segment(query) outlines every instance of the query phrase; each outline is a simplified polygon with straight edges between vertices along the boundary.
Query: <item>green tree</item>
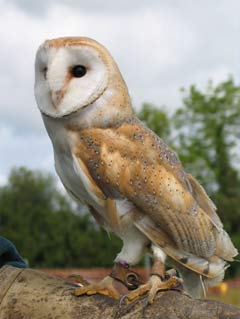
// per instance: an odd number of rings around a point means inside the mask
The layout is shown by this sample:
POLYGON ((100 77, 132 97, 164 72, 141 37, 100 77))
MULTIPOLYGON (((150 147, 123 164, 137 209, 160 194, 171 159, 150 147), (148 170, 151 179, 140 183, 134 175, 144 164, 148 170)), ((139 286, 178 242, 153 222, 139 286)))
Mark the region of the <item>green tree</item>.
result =
POLYGON ((240 87, 236 86, 231 78, 230 79, 214 87, 210 81, 206 92, 202 92, 193 85, 189 90, 183 90, 183 107, 177 110, 175 117, 175 123, 178 133, 177 146, 181 157, 185 164, 190 166, 194 163, 195 172, 205 185, 207 187, 214 183, 222 193, 232 192, 232 187, 235 187, 234 179, 237 180, 238 176, 236 168, 233 167, 234 160, 233 151, 237 144, 237 140, 240 136, 240 87), (203 175, 204 171, 208 173, 203 175))
MULTIPOLYGON (((215 86, 210 81, 205 93, 193 85, 189 90, 183 90, 183 107, 177 110, 174 118, 175 124, 175 128, 178 132, 178 138, 174 141, 181 159, 184 163, 187 170, 197 177, 208 191, 218 208, 218 212, 223 222, 226 229, 230 234, 236 246, 240 251, 240 179, 238 170, 236 164, 239 159, 234 153, 236 151, 240 134, 240 87, 235 84, 232 78, 215 86)), ((233 270, 239 274, 238 265, 233 265, 233 270)))
MULTIPOLYGON (((10 175, 9 180, 6 186, 0 188, 0 233, 9 239, 15 244, 22 255, 28 260, 31 267, 78 267, 101 266, 107 266, 111 265, 115 255, 120 249, 120 241, 113 236, 110 241, 108 235, 97 227, 88 213, 83 213, 79 214, 79 209, 72 205, 68 199, 57 190, 54 178, 50 175, 35 171, 23 168, 13 169, 10 175)), ((81 206, 81 211, 86 211, 81 206)))
POLYGON ((148 103, 144 103, 138 113, 138 117, 150 128, 159 136, 166 142, 171 143, 171 123, 168 115, 165 111, 160 109, 153 105, 148 103))

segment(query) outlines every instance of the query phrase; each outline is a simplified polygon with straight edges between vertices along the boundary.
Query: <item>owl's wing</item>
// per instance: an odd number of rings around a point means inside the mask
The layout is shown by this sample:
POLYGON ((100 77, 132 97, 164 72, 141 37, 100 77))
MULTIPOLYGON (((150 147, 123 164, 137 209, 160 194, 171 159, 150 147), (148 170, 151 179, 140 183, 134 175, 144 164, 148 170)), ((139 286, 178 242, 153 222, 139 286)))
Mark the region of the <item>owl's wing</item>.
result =
POLYGON ((164 238, 175 252, 180 251, 205 258, 216 255, 229 261, 237 253, 228 236, 224 231, 215 210, 215 207, 203 189, 193 177, 185 173, 176 155, 154 134, 143 126, 137 121, 126 123, 117 128, 111 129, 102 129, 92 128, 82 133, 81 152, 77 153, 85 163, 92 177, 101 189, 107 198, 117 199, 124 198, 132 202, 143 217, 136 219, 135 224, 154 242, 160 242, 164 238), (85 141, 91 141, 87 146, 85 141))
POLYGON ((190 174, 185 174, 185 178, 188 184, 189 190, 192 195, 201 208, 203 209, 206 214, 208 214, 214 224, 217 228, 222 228, 223 226, 221 222, 219 217, 216 212, 216 206, 208 196, 205 190, 204 189, 194 177, 190 174))
MULTIPOLYGON (((89 196, 92 200, 94 202, 100 207, 104 209, 106 215, 107 223, 101 215, 90 205, 88 205, 90 211, 97 222, 101 225, 107 229, 107 224, 109 224, 111 229, 114 230, 118 229, 120 221, 119 220, 116 208, 116 204, 114 199, 105 196, 101 189, 91 175, 87 167, 83 161, 82 161, 81 157, 74 154, 72 154, 73 158, 73 166, 76 173, 79 177, 84 185, 85 188, 89 196)), ((75 194, 65 186, 70 195, 74 195, 73 197, 77 198, 77 195, 75 194)))

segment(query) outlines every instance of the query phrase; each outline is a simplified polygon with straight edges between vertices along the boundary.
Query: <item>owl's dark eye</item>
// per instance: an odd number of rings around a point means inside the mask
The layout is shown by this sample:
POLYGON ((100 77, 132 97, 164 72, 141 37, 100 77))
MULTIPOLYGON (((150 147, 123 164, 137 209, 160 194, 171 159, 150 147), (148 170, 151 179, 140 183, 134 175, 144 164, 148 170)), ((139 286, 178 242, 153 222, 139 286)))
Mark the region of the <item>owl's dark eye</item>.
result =
POLYGON ((87 72, 87 70, 85 66, 81 65, 77 65, 73 67, 71 71, 73 76, 76 77, 83 77, 87 72))
POLYGON ((47 70, 48 70, 46 66, 43 70, 44 79, 46 80, 47 74, 47 70))

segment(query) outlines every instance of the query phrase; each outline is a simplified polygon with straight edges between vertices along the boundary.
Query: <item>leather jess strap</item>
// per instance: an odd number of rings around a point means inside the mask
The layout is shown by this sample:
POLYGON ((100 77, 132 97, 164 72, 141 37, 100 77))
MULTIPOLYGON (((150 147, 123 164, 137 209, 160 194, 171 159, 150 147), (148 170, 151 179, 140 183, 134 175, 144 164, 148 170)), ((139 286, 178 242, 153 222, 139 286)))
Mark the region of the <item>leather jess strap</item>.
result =
POLYGON ((139 285, 143 283, 143 282, 138 274, 134 271, 129 268, 130 267, 125 267, 121 264, 120 263, 116 263, 114 266, 110 275, 113 278, 119 281, 125 285, 129 290, 133 290, 139 287, 139 285))

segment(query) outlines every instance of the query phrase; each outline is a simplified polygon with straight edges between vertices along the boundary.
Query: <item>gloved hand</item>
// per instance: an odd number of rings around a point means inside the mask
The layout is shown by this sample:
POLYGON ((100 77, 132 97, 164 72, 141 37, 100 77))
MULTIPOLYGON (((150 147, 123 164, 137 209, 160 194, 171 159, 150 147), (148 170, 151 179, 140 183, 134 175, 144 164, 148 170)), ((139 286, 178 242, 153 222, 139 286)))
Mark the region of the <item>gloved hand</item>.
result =
POLYGON ((0 267, 4 266, 5 265, 9 265, 20 268, 26 268, 27 266, 25 262, 21 256, 19 254, 16 248, 12 242, 5 238, 1 236, 0 237, 0 267))

